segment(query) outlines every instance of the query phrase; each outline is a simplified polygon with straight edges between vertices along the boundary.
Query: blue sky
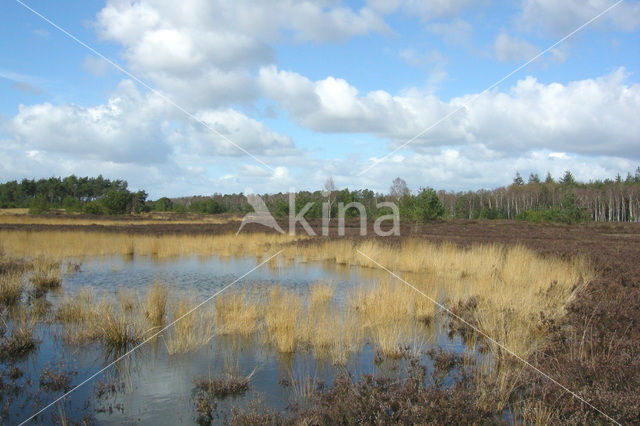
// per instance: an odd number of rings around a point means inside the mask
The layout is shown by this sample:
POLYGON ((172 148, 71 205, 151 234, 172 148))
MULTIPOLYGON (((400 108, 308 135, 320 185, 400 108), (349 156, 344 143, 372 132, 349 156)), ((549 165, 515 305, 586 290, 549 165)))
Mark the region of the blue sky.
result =
POLYGON ((432 1, 374 0, 356 2, 275 0, 238 2, 187 0, 179 4, 157 0, 64 2, 27 0, 23 2, 154 88, 153 92, 108 64, 14 0, 3 2, 0 15, 0 180, 69 175, 98 175, 127 179, 133 188, 146 188, 152 197, 227 192, 276 192, 294 189, 318 190, 331 175, 339 187, 370 188, 384 193, 397 175, 403 177, 412 189, 424 186, 453 190, 490 188, 508 183, 516 172, 558 175, 569 168, 580 179, 595 179, 635 170, 640 163, 640 81, 640 2, 627 0, 487 93, 482 91, 616 2, 611 0, 432 1), (398 151, 392 151, 456 109, 455 114, 398 151))

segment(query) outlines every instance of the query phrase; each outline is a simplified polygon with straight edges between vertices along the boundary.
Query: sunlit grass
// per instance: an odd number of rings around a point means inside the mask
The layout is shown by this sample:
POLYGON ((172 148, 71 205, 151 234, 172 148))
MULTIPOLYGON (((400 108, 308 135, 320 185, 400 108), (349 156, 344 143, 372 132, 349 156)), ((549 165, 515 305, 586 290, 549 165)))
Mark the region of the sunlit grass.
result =
POLYGON ((62 275, 60 262, 52 261, 41 255, 32 262, 32 271, 31 280, 36 287, 43 289, 50 289, 59 287, 62 279, 62 275))
POLYGON ((21 274, 13 272, 9 272, 7 273, 0 273, 0 304, 7 306, 12 306, 20 302, 20 301, 24 288, 21 277, 21 274))
POLYGON ((118 255, 127 258, 134 256, 149 256, 158 259, 167 259, 183 256, 257 256, 261 257, 269 253, 274 253, 275 249, 301 238, 278 234, 241 234, 201 235, 167 234, 157 235, 83 231, 44 231, 34 232, 1 230, 0 235, 0 251, 4 251, 9 258, 26 259, 45 258, 49 261, 118 255))
POLYGON ((153 287, 148 290, 146 296, 145 311, 145 315, 149 323, 153 327, 159 327, 165 324, 168 294, 168 291, 166 286, 156 281, 153 287))
POLYGON ((216 334, 223 335, 233 335, 248 336, 253 334, 259 329, 259 321, 261 314, 261 307, 256 303, 248 300, 248 296, 243 293, 231 293, 226 295, 222 295, 217 298, 215 302, 216 334))
MULTIPOLYGON (((363 267, 362 271, 370 271, 371 282, 364 282, 347 295, 349 316, 333 307, 335 287, 327 283, 315 283, 306 296, 279 288, 266 295, 245 295, 237 293, 221 296, 210 309, 184 319, 184 324, 167 335, 171 352, 184 352, 201 345, 215 334, 249 336, 262 332, 264 341, 281 352, 288 353, 304 348, 350 353, 352 346, 345 341, 361 342, 363 335, 385 353, 394 353, 417 324, 428 325, 442 312, 435 300, 520 356, 526 357, 546 342, 546 325, 561 317, 577 291, 595 275, 589 265, 581 256, 568 260, 549 256, 543 257, 524 247, 485 244, 462 248, 450 243, 434 244, 411 237, 392 247, 381 241, 319 240, 312 244, 295 244, 300 237, 266 233, 210 235, 134 235, 119 233, 46 231, 42 232, 0 231, 0 249, 12 258, 29 258, 34 260, 32 278, 35 285, 47 288, 56 286, 61 280, 60 263, 61 259, 111 255, 134 256, 152 256, 159 259, 193 255, 204 256, 254 256, 259 259, 280 249, 282 261, 327 261, 342 265, 363 267), (415 289, 396 279, 380 279, 379 267, 366 256, 405 278, 415 289), (198 317, 206 314, 209 319, 205 326, 197 325, 198 317), (188 335, 195 329, 197 336, 188 335)), ((171 305, 167 294, 157 288, 143 298, 121 292, 118 311, 132 315, 140 310, 150 327, 162 325, 172 308, 174 319, 189 306, 185 301, 171 305), (140 299, 144 308, 138 308, 140 299)), ((499 357, 505 353, 498 345, 490 349, 499 357)))
POLYGON ((210 314, 210 309, 203 308, 192 311, 195 306, 191 298, 186 297, 182 297, 173 305, 172 318, 173 326, 168 329, 165 341, 169 354, 179 354, 193 351, 209 343, 214 334, 213 318, 210 314))
POLYGON ((163 215, 156 213, 142 215, 134 219, 120 218, 111 219, 99 217, 95 218, 87 217, 75 217, 72 215, 48 216, 35 216, 27 214, 29 209, 6 209, 0 212, 0 224, 11 224, 32 225, 36 224, 49 225, 62 225, 85 226, 90 225, 113 226, 136 226, 160 224, 222 224, 239 220, 240 219, 227 216, 193 215, 194 214, 177 216, 168 214, 163 215))

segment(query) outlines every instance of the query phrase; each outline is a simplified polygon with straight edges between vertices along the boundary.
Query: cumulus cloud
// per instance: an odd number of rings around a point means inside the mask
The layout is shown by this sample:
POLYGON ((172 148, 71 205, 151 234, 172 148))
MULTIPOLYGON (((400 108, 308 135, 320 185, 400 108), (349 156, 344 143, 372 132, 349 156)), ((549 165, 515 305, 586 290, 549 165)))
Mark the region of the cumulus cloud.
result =
POLYGON ((159 89, 167 92, 180 104, 197 107, 225 106, 232 103, 251 100, 256 95, 251 78, 252 68, 275 62, 275 52, 269 43, 281 38, 286 31, 299 41, 325 42, 342 40, 374 31, 388 31, 387 26, 379 15, 367 7, 356 10, 328 1, 310 1, 280 0, 268 2, 244 2, 185 0, 178 9, 174 3, 157 0, 142 0, 138 1, 110 0, 98 14, 95 25, 101 38, 118 42, 125 48, 124 56, 132 70, 151 80, 159 89))
POLYGON ((232 109, 206 110, 198 113, 198 118, 219 134, 214 133, 208 128, 192 120, 182 136, 188 143, 187 149, 192 153, 203 155, 217 155, 240 156, 247 155, 236 147, 240 146, 249 152, 266 156, 291 155, 296 153, 296 148, 290 137, 272 131, 259 121, 250 118, 232 109), (222 135, 228 139, 223 139, 218 135, 222 135))
MULTIPOLYGON (((590 20, 609 7, 617 2, 613 0, 522 0, 522 14, 521 19, 524 25, 530 28, 542 28, 556 35, 564 35, 590 20)), ((634 31, 640 28, 640 3, 627 1, 619 4, 590 25, 594 28, 611 29, 622 31, 634 31)))
POLYGON ((144 164, 165 161, 171 150, 161 137, 162 120, 156 117, 164 108, 161 102, 152 97, 141 95, 130 82, 126 81, 121 84, 116 92, 106 104, 93 107, 85 107, 74 105, 55 106, 49 103, 26 106, 20 105, 18 114, 11 119, 7 126, 7 130, 11 137, 26 149, 41 151, 71 154, 77 158, 89 157, 118 162, 138 162, 144 164))
POLYGON ((66 155, 76 161, 97 160, 115 163, 143 164, 166 164, 185 153, 200 156, 204 161, 208 157, 245 155, 238 146, 256 156, 297 155, 297 150, 291 138, 271 131, 267 126, 232 109, 210 109, 199 112, 197 118, 218 132, 218 135, 196 121, 188 119, 155 94, 141 94, 131 81, 123 81, 105 104, 91 107, 72 105, 54 105, 47 103, 19 107, 19 112, 5 126, 5 133, 15 146, 25 152, 66 155))
MULTIPOLYGON (((535 150, 522 154, 502 153, 490 150, 482 145, 471 145, 463 147, 435 148, 429 152, 415 153, 409 156, 397 156, 393 159, 386 159, 359 177, 344 176, 334 173, 334 177, 339 184, 353 186, 351 182, 357 182, 361 186, 384 192, 388 191, 392 179, 398 175, 406 180, 411 189, 416 190, 422 186, 429 186, 438 189, 465 191, 472 189, 491 189, 509 184, 517 171, 525 178, 531 173, 536 173, 543 177, 548 171, 557 179, 567 170, 571 170, 575 177, 582 181, 610 178, 622 170, 633 171, 638 164, 628 159, 612 156, 550 156, 547 150, 535 150)), ((371 158, 371 162, 380 158, 371 158)))
POLYGON ((438 146, 480 143, 492 149, 515 152, 525 152, 535 149, 546 149, 593 155, 605 155, 638 157, 636 141, 640 139, 640 123, 634 118, 640 108, 640 84, 627 85, 625 70, 621 69, 603 77, 572 82, 565 85, 556 83, 542 84, 531 76, 519 81, 506 92, 494 91, 468 95, 445 102, 432 95, 410 92, 402 96, 394 96, 384 91, 374 91, 361 96, 357 89, 343 80, 331 77, 313 82, 298 74, 269 67, 261 69, 259 78, 263 92, 278 102, 298 124, 316 131, 370 133, 390 141, 393 147, 416 136, 448 114, 461 109, 414 141, 408 148, 415 150, 438 146))

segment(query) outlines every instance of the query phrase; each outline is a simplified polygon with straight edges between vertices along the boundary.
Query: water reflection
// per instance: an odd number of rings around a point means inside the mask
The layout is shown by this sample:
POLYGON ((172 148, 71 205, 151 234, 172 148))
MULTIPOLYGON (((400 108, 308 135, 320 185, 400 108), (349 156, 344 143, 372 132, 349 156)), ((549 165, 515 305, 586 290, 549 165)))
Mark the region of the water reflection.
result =
MULTIPOLYGON (((347 371, 353 378, 365 373, 401 377, 406 371, 403 359, 376 358, 376 348, 368 341, 351 354, 344 366, 334 366, 328 353, 323 351, 314 352, 303 348, 292 353, 280 353, 258 336, 225 335, 212 337, 208 344, 193 352, 169 356, 165 335, 160 335, 132 354, 125 357, 104 373, 96 383, 91 383, 72 394, 70 409, 79 412, 91 410, 100 423, 113 424, 147 421, 162 424, 191 423, 195 420, 193 402, 194 377, 214 377, 223 374, 245 377, 251 375, 250 391, 243 396, 221 400, 219 409, 230 406, 242 407, 258 397, 264 405, 276 410, 285 410, 292 403, 303 404, 317 386, 329 386, 338 374, 347 371)), ((166 283, 174 294, 186 293, 194 295, 197 301, 207 298, 252 268, 263 259, 256 258, 211 258, 197 257, 167 258, 137 257, 129 254, 86 261, 79 272, 65 276, 63 284, 64 292, 49 293, 48 298, 55 306, 65 295, 73 295, 87 286, 95 292, 115 294, 122 288, 141 292, 158 281, 166 283)), ((388 276, 379 270, 346 266, 328 262, 318 263, 304 263, 289 259, 276 258, 234 286, 234 290, 249 290, 263 294, 277 283, 284 288, 302 294, 308 294, 310 285, 320 280, 334 283, 335 289, 332 303, 341 310, 346 309, 348 292, 364 282, 375 283, 388 280, 388 276)), ((47 363, 61 362, 64 367, 77 371, 76 384, 123 354, 123 350, 107 352, 101 345, 93 343, 77 347, 63 344, 61 325, 53 324, 38 331, 42 342, 36 355, 29 359, 28 371, 39 372, 47 363)), ((417 324, 403 333, 402 343, 417 355, 435 345, 446 346, 462 353, 464 346, 459 337, 449 338, 441 321, 417 324)), ((15 419, 26 417, 30 410, 15 408, 15 419)), ((428 278, 416 275, 406 277, 408 281, 418 282, 428 278)), ((48 401, 37 401, 41 407, 48 401)))

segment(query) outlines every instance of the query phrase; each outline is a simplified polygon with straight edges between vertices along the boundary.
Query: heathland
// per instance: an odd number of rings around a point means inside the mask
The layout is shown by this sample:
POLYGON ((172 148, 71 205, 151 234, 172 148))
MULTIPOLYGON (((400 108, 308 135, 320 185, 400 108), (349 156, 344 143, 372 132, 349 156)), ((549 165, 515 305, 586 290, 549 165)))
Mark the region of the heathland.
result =
MULTIPOLYGON (((18 372, 39 345, 38 329, 63 326, 58 338, 72 348, 94 343, 110 354, 120 354, 180 318, 158 338, 171 356, 196 352, 216 336, 249 339, 280 355, 311 352, 345 374, 322 387, 312 379, 286 384, 304 399, 285 411, 251 404, 229 411, 225 420, 242 423, 474 422, 577 423, 608 422, 602 412, 621 423, 634 422, 640 414, 639 320, 640 290, 640 228, 635 224, 548 225, 509 221, 449 221, 402 225, 400 237, 359 237, 357 227, 347 228, 347 236, 339 239, 332 228, 329 238, 281 235, 254 224, 235 235, 239 222, 230 217, 184 218, 132 217, 4 216, 0 218, 0 248, 3 254, 0 288, 3 320, 1 357, 5 390, 21 391, 10 384, 21 383, 18 372), (341 304, 336 304, 336 284, 319 280, 303 293, 275 284, 262 289, 230 289, 206 306, 192 312, 200 301, 188 293, 169 292, 170 283, 156 282, 135 291, 102 292, 90 287, 71 295, 57 294, 67 275, 85 260, 114 256, 168 260, 189 256, 249 257, 261 260, 277 253, 281 262, 328 263, 374 271, 383 266, 395 274, 350 288, 341 304), (404 375, 349 376, 348 360, 367 343, 375 349, 377 363, 403 360, 404 375), (465 351, 456 352, 427 343, 424 333, 438 323, 465 342, 465 351), (580 395, 601 413, 571 395, 559 383, 580 395), (548 378, 523 363, 523 359, 546 374, 548 378)), ((193 390, 194 419, 202 424, 214 420, 222 397, 244 393, 251 385, 252 375, 236 373, 197 379, 193 390)), ((49 395, 60 394, 81 380, 46 369, 34 375, 49 395)), ((74 416, 58 406, 58 421, 74 416)))

